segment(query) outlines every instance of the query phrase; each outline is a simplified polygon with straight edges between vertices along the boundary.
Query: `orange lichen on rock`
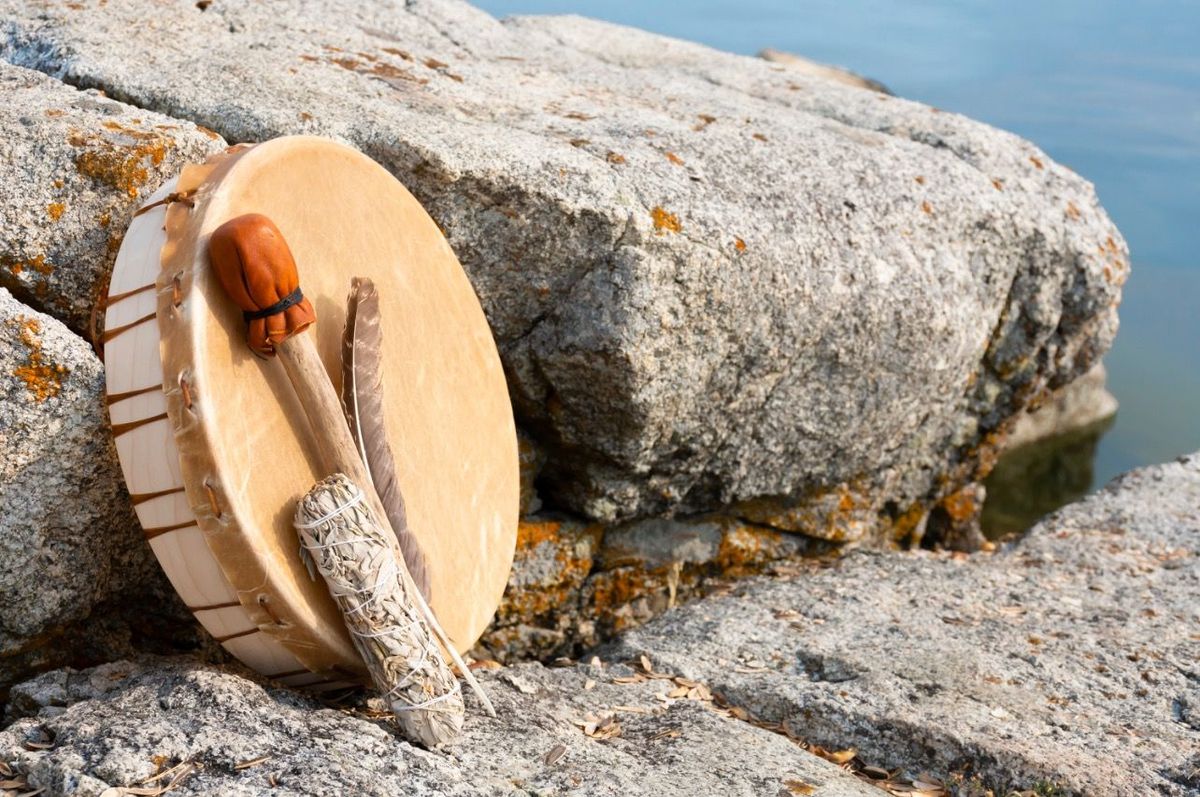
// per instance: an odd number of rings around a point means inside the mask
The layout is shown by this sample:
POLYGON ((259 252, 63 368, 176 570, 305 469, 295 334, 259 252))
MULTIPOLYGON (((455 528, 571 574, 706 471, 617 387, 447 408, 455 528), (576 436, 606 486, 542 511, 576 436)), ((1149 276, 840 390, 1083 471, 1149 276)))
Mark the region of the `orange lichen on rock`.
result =
POLYGON ((47 209, 47 213, 52 221, 58 221, 64 213, 66 209, 66 204, 62 202, 53 202, 48 204, 47 209))
POLYGON ((559 540, 562 523, 558 521, 531 521, 521 520, 518 525, 516 551, 527 551, 545 542, 554 542, 559 540))
POLYGON ((876 517, 869 500, 862 495, 862 488, 854 482, 847 482, 831 488, 819 489, 802 496, 765 497, 744 501, 734 507, 736 515, 752 523, 780 530, 799 533, 812 538, 841 543, 862 539, 875 521, 876 517))
POLYGON ((665 157, 673 164, 679 166, 684 166, 684 161, 678 156, 674 153, 669 151, 665 153, 665 157))
POLYGON ((892 521, 890 539, 895 543, 899 545, 911 544, 919 535, 918 533, 928 513, 927 507, 919 501, 912 504, 902 513, 892 521))
POLYGON ((776 530, 730 522, 725 524, 714 564, 720 575, 727 577, 740 577, 760 572, 767 564, 784 556, 785 542, 783 533, 776 530))
POLYGON ((10 271, 14 276, 18 276, 27 270, 31 270, 43 276, 47 276, 53 272, 53 266, 47 262, 44 254, 39 254, 26 260, 17 259, 10 256, 0 256, 0 265, 10 271))
POLYGON ((1030 156, 1029 159, 1032 164, 1038 169, 1040 170, 1044 168, 1044 163, 1040 159, 1035 156, 1030 156))
POLYGON ((977 501, 977 494, 974 483, 945 497, 939 505, 954 523, 961 524, 970 522, 977 517, 982 508, 977 501))
POLYGON ((931 204, 927 201, 923 201, 921 205, 921 210, 927 214, 932 215, 933 211, 931 204))
POLYGON ((141 186, 149 179, 151 169, 162 164, 167 150, 175 144, 170 137, 157 130, 144 130, 122 124, 114 120, 106 120, 102 126, 109 132, 75 131, 68 136, 68 143, 82 151, 76 157, 76 167, 81 174, 124 191, 131 197, 138 197, 141 186))
POLYGON ((1065 212, 1065 215, 1072 220, 1077 220, 1081 217, 1081 213, 1077 205, 1072 201, 1068 201, 1065 212))
POLYGON ((26 362, 16 367, 12 372, 15 377, 24 383, 27 389, 36 401, 41 402, 58 395, 61 391, 63 379, 68 372, 67 367, 46 362, 40 338, 41 326, 39 319, 17 316, 8 322, 9 326, 15 329, 18 338, 28 351, 26 362))
POLYGON ((622 155, 613 151, 609 151, 606 155, 606 159, 609 163, 616 164, 622 164, 626 163, 626 158, 622 155))
POLYGON ((739 237, 735 237, 734 244, 735 249, 739 252, 743 252, 746 250, 747 246, 744 240, 739 237))
POLYGON ((658 234, 662 234, 666 232, 675 233, 679 233, 682 228, 681 222, 676 214, 669 212, 659 206, 655 206, 651 211, 651 215, 654 227, 658 234))

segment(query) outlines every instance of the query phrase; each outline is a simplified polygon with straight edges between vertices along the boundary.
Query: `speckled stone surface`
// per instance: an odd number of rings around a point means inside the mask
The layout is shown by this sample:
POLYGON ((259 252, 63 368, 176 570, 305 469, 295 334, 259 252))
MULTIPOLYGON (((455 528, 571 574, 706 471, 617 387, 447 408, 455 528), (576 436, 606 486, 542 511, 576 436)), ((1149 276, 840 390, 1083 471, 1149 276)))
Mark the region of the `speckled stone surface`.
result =
POLYGON ((103 367, 90 346, 57 321, 18 302, 0 287, 0 478, 0 658, 0 701, 9 684, 33 671, 73 660, 84 647, 101 656, 129 648, 110 617, 95 618, 81 627, 98 605, 155 596, 148 606, 129 605, 125 616, 172 609, 177 603, 143 538, 121 480, 102 399, 103 367))
POLYGON ((967 768, 995 788, 1053 784, 1066 793, 1092 797, 1191 796, 1200 789, 1200 453, 1176 462, 1133 471, 1091 497, 1049 516, 1018 543, 993 555, 853 554, 835 568, 801 572, 789 579, 745 581, 731 596, 692 603, 627 634, 604 655, 622 659, 648 653, 661 667, 701 680, 765 720, 783 721, 811 742, 837 748, 852 745, 877 766, 923 767, 937 774, 967 768))
POLYGON ((333 710, 285 690, 269 688, 236 672, 221 671, 182 661, 150 661, 120 662, 81 672, 52 672, 18 689, 13 705, 30 715, 0 733, 0 761, 8 762, 32 788, 44 788, 43 797, 117 797, 116 787, 132 786, 181 763, 187 768, 171 795, 203 795, 340 797, 344 795, 539 795, 690 797, 697 794, 743 796, 807 794, 819 797, 874 797, 881 792, 778 735, 717 712, 710 701, 667 697, 677 684, 667 679, 628 683, 614 682, 634 672, 627 666, 590 666, 550 670, 534 663, 480 676, 500 716, 490 720, 468 704, 470 712, 462 740, 436 753, 415 748, 397 737, 393 725, 361 711, 333 710), (48 750, 28 746, 52 737, 48 750))
POLYGON ((1039 794, 1097 797, 1191 796, 1200 788, 1200 604, 1200 454, 1184 460, 1129 473, 1102 492, 1047 519, 1020 543, 989 556, 855 553, 836 566, 795 567, 790 573, 747 581, 728 592, 691 603, 621 637, 587 662, 549 669, 535 663, 479 672, 501 716, 493 721, 471 710, 463 741, 440 753, 421 752, 400 741, 368 703, 332 710, 290 691, 268 687, 236 668, 220 670, 191 658, 153 659, 46 673, 12 690, 0 757, 24 783, 47 794, 92 797, 111 787, 134 785, 181 764, 178 794, 484 794, 677 795, 881 794, 801 750, 786 735, 832 750, 856 749, 859 762, 915 776, 926 771, 955 797, 1037 787, 1039 794))

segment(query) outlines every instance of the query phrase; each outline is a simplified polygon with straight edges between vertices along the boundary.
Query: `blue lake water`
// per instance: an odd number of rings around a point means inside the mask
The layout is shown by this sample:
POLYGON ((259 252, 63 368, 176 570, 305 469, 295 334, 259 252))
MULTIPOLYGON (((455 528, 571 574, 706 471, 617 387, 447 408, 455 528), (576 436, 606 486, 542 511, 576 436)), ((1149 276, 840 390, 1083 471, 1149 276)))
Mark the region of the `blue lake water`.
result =
POLYGON ((897 94, 970 116, 1022 135, 1095 184, 1101 200, 1125 236, 1132 252, 1133 273, 1125 289, 1118 340, 1107 358, 1109 386, 1122 404, 1115 423, 1100 441, 1094 459, 1093 486, 1127 469, 1200 450, 1200 145, 1200 1, 1012 0, 1003 3, 968 0, 957 2, 858 0, 693 0, 689 2, 640 2, 621 0, 475 0, 492 15, 574 13, 630 25, 748 55, 768 46, 844 67, 881 81, 897 94))

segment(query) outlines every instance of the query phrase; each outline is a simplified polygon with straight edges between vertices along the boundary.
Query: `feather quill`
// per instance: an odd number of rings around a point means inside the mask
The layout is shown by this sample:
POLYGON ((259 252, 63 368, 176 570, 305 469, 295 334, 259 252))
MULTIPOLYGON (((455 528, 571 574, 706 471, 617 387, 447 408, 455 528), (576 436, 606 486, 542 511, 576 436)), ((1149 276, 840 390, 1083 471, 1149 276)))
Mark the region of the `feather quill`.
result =
POLYGON ((351 283, 342 348, 342 405, 350 430, 373 485, 385 509, 412 578, 424 598, 428 601, 430 592, 429 575, 425 557, 417 539, 408 526, 404 501, 397 480, 396 466, 386 433, 382 378, 382 334, 378 296, 374 285, 369 279, 354 277, 351 283))

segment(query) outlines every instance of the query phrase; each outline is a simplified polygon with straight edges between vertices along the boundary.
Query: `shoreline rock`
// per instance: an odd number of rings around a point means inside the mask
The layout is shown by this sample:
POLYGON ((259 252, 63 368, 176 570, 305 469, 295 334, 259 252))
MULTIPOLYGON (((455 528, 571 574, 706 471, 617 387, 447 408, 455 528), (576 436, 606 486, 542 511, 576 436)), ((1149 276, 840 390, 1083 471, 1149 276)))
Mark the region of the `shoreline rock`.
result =
POLYGON ((582 794, 606 796, 719 794, 754 796, 781 792, 836 797, 874 797, 878 790, 778 735, 740 721, 702 699, 665 697, 678 686, 668 679, 621 684, 634 673, 630 667, 585 665, 551 669, 533 663, 479 675, 500 716, 490 720, 468 701, 471 712, 461 741, 440 752, 425 751, 400 740, 380 707, 364 703, 328 706, 287 690, 266 686, 242 671, 206 667, 182 658, 115 663, 83 672, 55 671, 19 688, 14 704, 17 714, 28 714, 0 733, 0 757, 29 788, 45 788, 44 797, 100 797, 171 770, 172 794, 333 797, 343 795, 455 795, 582 794))
POLYGON ((1051 394, 1047 400, 1020 416, 1006 439, 1006 447, 1011 450, 1043 440, 1050 437, 1097 424, 1112 418, 1118 411, 1118 401, 1106 388, 1107 374, 1103 363, 1098 363, 1085 374, 1051 394))
MULTIPOLYGON (((823 499, 846 490, 855 494, 856 541, 886 541, 898 522, 917 531, 923 517, 985 475, 1007 424, 1034 398, 1085 371, 1108 346, 1116 327, 1115 305, 1128 268, 1126 247, 1086 182, 1015 136, 927 106, 798 74, 776 64, 578 17, 517 17, 501 22, 456 0, 401 3, 154 4, 132 0, 78 9, 3 0, 0 57, 149 110, 215 130, 228 141, 252 141, 289 133, 317 133, 348 139, 399 176, 440 221, 480 295, 502 351, 519 420, 547 456, 538 487, 547 507, 609 524, 659 515, 705 513, 748 501, 775 501, 786 511, 810 501, 819 528, 840 520, 823 499), (180 42, 204 42, 202 60, 188 47, 162 47, 161 30, 180 42)), ((73 308, 87 301, 78 289, 95 281, 93 259, 59 298, 73 308)))
POLYGON ((664 667, 704 682, 761 719, 785 723, 814 743, 836 748, 852 745, 879 767, 920 765, 941 776, 964 768, 994 788, 1025 788, 1040 780, 1069 795, 1193 795, 1200 786, 1200 633, 1200 453, 1173 462, 1129 472, 1101 491, 1046 518, 1022 539, 993 555, 854 553, 831 569, 806 568, 791 579, 744 581, 731 595, 692 603, 627 634, 600 653, 618 659, 648 655, 664 667))
POLYGON ((834 751, 853 768, 902 769, 908 779, 928 771, 955 797, 1038 787, 1064 796, 1191 795, 1200 787, 1200 640, 1195 592, 1200 582, 1200 454, 1125 474, 1103 491, 1048 518, 1025 539, 995 555, 854 553, 833 566, 803 565, 677 609, 605 647, 592 661, 551 669, 535 663, 479 672, 501 715, 496 721, 472 712, 463 742, 441 753, 422 752, 396 739, 382 710, 358 699, 331 708, 232 668, 215 668, 188 657, 118 662, 89 670, 48 672, 14 689, 6 729, 0 732, 0 759, 29 787, 93 797, 110 787, 135 785, 175 766, 178 794, 366 794, 764 794, 871 795, 879 790, 804 751, 834 751))
POLYGON ((796 54, 771 48, 764 48, 756 56, 769 62, 781 64, 799 73, 889 95, 894 95, 883 83, 863 76, 843 67, 821 63, 796 54))
POLYGON ((5 452, 0 465, 0 596, 0 705, 9 685, 37 671, 79 661, 96 661, 130 653, 130 629, 115 618, 141 615, 140 626, 151 626, 162 615, 187 617, 145 543, 122 482, 102 399, 103 367, 89 345, 56 320, 22 304, 0 286, 0 451, 5 452), (98 606, 117 607, 125 607, 93 618, 98 606))

